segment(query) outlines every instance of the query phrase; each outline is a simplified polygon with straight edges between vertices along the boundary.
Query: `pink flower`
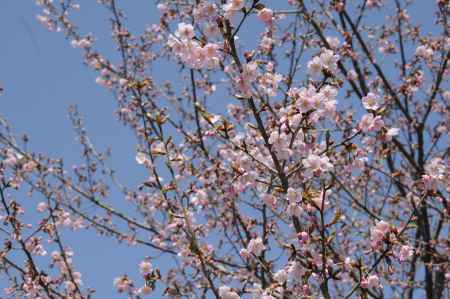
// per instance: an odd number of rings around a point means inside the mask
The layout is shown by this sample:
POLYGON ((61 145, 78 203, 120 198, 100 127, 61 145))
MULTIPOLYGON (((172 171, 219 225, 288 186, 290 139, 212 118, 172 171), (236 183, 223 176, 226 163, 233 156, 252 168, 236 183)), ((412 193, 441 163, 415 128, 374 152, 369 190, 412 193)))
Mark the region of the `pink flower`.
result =
POLYGON ((371 275, 365 279, 361 282, 361 286, 364 288, 376 288, 380 287, 380 283, 379 279, 377 275, 371 275))
POLYGON ((368 282, 368 286, 372 288, 378 288, 380 286, 380 282, 378 276, 374 275, 370 275, 367 279, 368 282))
POLYGON ((265 74, 260 77, 258 81, 260 90, 265 93, 270 97, 272 97, 276 95, 278 88, 278 83, 282 80, 282 76, 279 74, 275 74, 268 72, 265 73, 265 74))
POLYGON ((250 83, 256 80, 257 72, 257 68, 258 66, 256 62, 251 62, 243 66, 242 78, 247 81, 251 81, 250 83))
POLYGON ((321 157, 315 154, 310 154, 307 158, 303 160, 303 164, 307 169, 312 171, 315 172, 328 171, 332 169, 333 165, 329 162, 329 158, 326 156, 321 157))
POLYGON ((273 39, 269 37, 265 36, 261 39, 260 46, 262 50, 269 52, 272 48, 274 44, 274 39, 273 39))
POLYGON ((135 158, 136 162, 139 164, 143 164, 147 162, 148 161, 147 156, 146 154, 142 152, 138 152, 135 158))
POLYGON ((373 120, 373 115, 371 114, 365 114, 361 119, 359 126, 362 131, 369 131, 370 128, 372 124, 373 120))
POLYGON ((390 224, 382 220, 376 224, 376 226, 371 229, 371 243, 372 247, 376 249, 380 246, 381 246, 381 242, 388 232, 390 231, 390 224))
POLYGON ((380 39, 379 42, 380 45, 378 49, 382 54, 394 54, 398 51, 397 50, 394 44, 390 41, 386 39, 380 39))
POLYGON ((31 237, 26 243, 25 245, 27 249, 31 254, 39 256, 45 256, 47 253, 47 251, 46 251, 41 243, 41 238, 39 237, 31 237))
POLYGON ((309 236, 307 232, 303 231, 299 233, 298 232, 297 236, 301 244, 304 244, 308 242, 309 238, 309 236))
POLYGON ((217 7, 215 4, 211 3, 200 3, 194 10, 194 16, 197 21, 203 21, 213 17, 217 15, 217 7))
POLYGON ((26 172, 30 172, 34 170, 39 165, 33 161, 29 161, 22 166, 22 170, 26 172))
POLYGON ((72 228, 73 230, 77 230, 82 228, 84 227, 84 223, 82 222, 84 222, 83 218, 80 217, 78 218, 74 221, 72 221, 72 228))
POLYGON ((327 50, 323 50, 322 54, 320 55, 320 59, 323 68, 332 73, 333 73, 336 71, 337 67, 337 61, 339 60, 339 56, 335 54, 332 50, 326 49, 327 50))
POLYGON ((256 237, 258 238, 251 239, 247 246, 247 250, 252 253, 256 256, 260 256, 263 251, 265 248, 265 247, 261 238, 260 237, 256 237))
POLYGON ((204 189, 200 189, 195 192, 191 199, 191 202, 195 205, 207 206, 209 201, 208 196, 208 195, 204 189))
POLYGON ((368 113, 363 116, 359 124, 359 128, 364 132, 368 132, 377 131, 381 129, 382 126, 383 128, 384 123, 380 116, 378 116, 374 117, 372 114, 368 113))
POLYGON ((308 70, 311 75, 316 76, 320 74, 322 69, 322 65, 321 61, 319 57, 315 57, 310 61, 308 62, 307 66, 308 70))
POLYGON ((424 45, 420 45, 422 46, 418 46, 415 53, 416 56, 421 57, 425 59, 429 60, 433 58, 434 53, 433 49, 430 48, 424 45))
POLYGON ((76 287, 74 283, 70 281, 66 281, 65 283, 65 287, 68 292, 74 292, 76 289, 76 287))
POLYGON ((225 17, 229 19, 229 18, 233 17, 233 16, 235 13, 243 8, 245 4, 245 1, 243 0, 228 0, 228 1, 224 6, 223 4, 223 9, 225 12, 225 17))
POLYGON ((132 282, 125 274, 124 276, 118 277, 114 279, 114 286, 117 290, 120 293, 124 292, 128 290, 132 287, 132 282))
POLYGON ((258 16, 261 21, 267 26, 271 26, 273 22, 273 12, 272 10, 267 8, 264 8, 258 12, 258 16))
POLYGON ((165 4, 161 3, 157 5, 157 10, 161 13, 166 13, 168 10, 168 6, 165 4))
POLYGON ((378 222, 376 226, 376 229, 380 231, 384 234, 386 234, 390 229, 390 224, 385 221, 382 220, 378 222))
POLYGON ((203 31, 204 34, 209 38, 213 38, 219 36, 220 32, 219 27, 214 23, 208 23, 205 27, 203 31))
POLYGON ((50 31, 59 31, 59 29, 56 25, 56 22, 51 19, 48 15, 37 15, 36 17, 39 22, 50 31))
POLYGON ((369 92, 366 96, 362 98, 362 103, 365 109, 370 110, 377 110, 380 106, 380 104, 381 100, 379 95, 375 93, 369 92))
POLYGON ((16 165, 19 161, 21 159, 21 155, 16 154, 12 151, 9 150, 8 149, 6 158, 2 161, 3 164, 12 168, 16 166, 16 165))
POLYGON ((220 61, 220 56, 219 47, 217 44, 213 43, 208 43, 201 49, 203 50, 204 60, 204 65, 205 65, 210 69, 214 68, 219 65, 220 61))
POLYGON ((446 177, 445 172, 446 174, 446 167, 441 158, 437 157, 432 159, 425 165, 425 173, 422 177, 422 182, 426 190, 436 190, 438 186, 440 181, 444 179, 446 177))
POLYGON ((352 69, 348 71, 347 76, 348 80, 353 81, 357 79, 358 77, 358 76, 355 70, 352 69))
POLYGON ((47 203, 43 202, 40 202, 37 206, 37 211, 42 213, 43 212, 47 209, 48 206, 47 203))
POLYGON ((270 194, 265 193, 264 195, 263 193, 262 199, 266 205, 267 205, 272 208, 276 208, 277 198, 274 196, 270 194))
POLYGON ((339 59, 339 56, 335 54, 332 50, 326 49, 322 49, 322 53, 318 56, 314 57, 307 65, 309 73, 314 76, 319 75, 323 69, 331 73, 335 73, 337 69, 337 63, 339 59))
POLYGON ((83 49, 90 48, 92 45, 92 43, 89 38, 82 38, 84 39, 74 40, 71 43, 72 47, 77 48, 85 48, 83 49))
POLYGON ((243 248, 244 249, 241 249, 239 253, 242 258, 244 259, 248 259, 250 257, 250 253, 247 249, 243 248))
POLYGON ((425 169, 426 174, 430 175, 433 178, 438 179, 442 179, 444 176, 446 169, 442 159, 438 157, 432 159, 426 164, 425 169))
POLYGON ((183 22, 178 24, 178 29, 176 33, 176 34, 180 39, 185 40, 191 40, 195 35, 194 28, 191 24, 187 24, 183 22))
POLYGON ((221 286, 219 289, 219 295, 221 299, 239 299, 240 297, 237 293, 233 291, 230 287, 226 286, 221 286))
POLYGON ((337 49, 340 43, 339 39, 335 37, 326 37, 326 40, 329 45, 332 49, 337 49))
POLYGON ((443 94, 443 98, 447 101, 449 101, 450 99, 450 91, 446 90, 447 91, 443 91, 442 96, 443 94))
POLYGON ((385 135, 386 136, 386 140, 391 141, 393 137, 398 135, 400 130, 397 128, 392 128, 388 129, 388 130, 385 135))
POLYGON ((403 262, 407 260, 412 256, 414 252, 411 246, 407 245, 402 245, 396 255, 400 262, 403 262))
POLYGON ((278 271, 274 274, 274 281, 275 279, 278 283, 282 284, 287 281, 288 277, 288 276, 287 272, 283 269, 282 269, 278 271))
POLYGON ((139 265, 139 270, 142 275, 150 274, 151 273, 153 269, 152 264, 147 260, 143 260, 139 265))
POLYGON ((217 44, 211 43, 207 43, 203 48, 205 52, 206 58, 209 59, 217 58, 219 55, 219 47, 217 44))

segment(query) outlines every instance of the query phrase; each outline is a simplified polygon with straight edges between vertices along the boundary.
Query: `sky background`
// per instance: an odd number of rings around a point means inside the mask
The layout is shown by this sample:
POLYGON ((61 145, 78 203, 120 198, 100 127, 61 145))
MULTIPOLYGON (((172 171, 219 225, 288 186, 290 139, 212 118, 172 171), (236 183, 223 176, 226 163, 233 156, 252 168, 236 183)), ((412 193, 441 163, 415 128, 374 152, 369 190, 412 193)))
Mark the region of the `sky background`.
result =
MULTIPOLYGON (((79 110, 85 117, 85 123, 89 133, 98 149, 105 150, 109 145, 113 150, 109 164, 118 171, 119 179, 127 185, 134 186, 141 181, 145 174, 135 162, 135 139, 128 129, 119 124, 114 117, 115 101, 112 95, 105 89, 95 83, 96 74, 82 63, 82 50, 72 48, 62 33, 50 33, 37 22, 36 16, 40 11, 33 1, 15 0, 2 0, 0 4, 0 35, 2 40, 0 48, 0 84, 5 90, 0 99, 0 114, 9 120, 18 134, 27 133, 30 138, 30 149, 55 157, 64 157, 67 166, 81 162, 80 148, 75 138, 67 112, 69 105, 76 104, 79 110)), ((137 264, 149 253, 142 249, 119 245, 112 239, 104 238, 90 231, 70 235, 70 244, 75 250, 74 261, 77 269, 82 272, 85 287, 93 287, 97 290, 95 298, 119 298, 112 286, 113 279, 121 274, 137 272, 137 264)), ((90 0, 80 0, 81 9, 79 13, 74 14, 75 23, 84 25, 80 28, 83 34, 93 32, 97 40, 96 45, 108 57, 118 57, 110 38, 108 12, 90 0)), ((117 1, 130 17, 127 23, 134 33, 141 33, 146 26, 157 21, 158 16, 154 6, 155 1, 143 0, 123 1, 117 1)), ((412 17, 427 22, 431 17, 428 3, 434 1, 422 0, 410 13, 412 17)), ((170 68, 159 68, 158 75, 169 78, 172 74, 170 68)), ((113 192, 112 201, 120 207, 123 199, 113 192)), ((0 287, 4 286, 0 275, 0 287)))

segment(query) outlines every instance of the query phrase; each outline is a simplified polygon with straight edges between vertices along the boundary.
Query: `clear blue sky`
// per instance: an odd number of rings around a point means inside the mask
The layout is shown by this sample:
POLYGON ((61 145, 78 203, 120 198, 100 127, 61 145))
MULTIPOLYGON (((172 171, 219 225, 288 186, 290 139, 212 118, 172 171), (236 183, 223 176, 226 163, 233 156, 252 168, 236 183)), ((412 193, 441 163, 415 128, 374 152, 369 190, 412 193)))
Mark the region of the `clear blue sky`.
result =
MULTIPOLYGON (((95 83, 96 74, 83 64, 80 50, 72 48, 62 33, 50 33, 37 23, 35 16, 40 11, 33 1, 3 0, 0 5, 0 35, 2 39, 0 50, 0 83, 5 89, 4 95, 0 97, 0 113, 9 119, 18 133, 27 133, 31 139, 30 145, 34 151, 46 153, 53 157, 64 157, 67 165, 80 162, 80 148, 77 144, 67 114, 67 109, 70 104, 77 104, 80 112, 85 115, 86 125, 93 140, 100 150, 104 150, 108 146, 113 147, 111 165, 118 170, 120 180, 132 187, 144 177, 144 173, 134 161, 135 151, 134 138, 128 129, 118 124, 113 116, 115 105, 114 99, 110 93, 95 83)), ((85 286, 97 288, 96 298, 118 298, 112 286, 113 278, 124 273, 137 273, 137 264, 149 253, 141 249, 131 249, 124 245, 118 246, 114 240, 100 237, 90 231, 73 235, 68 244, 75 249, 75 264, 82 273, 85 286)), ((84 24, 81 28, 82 33, 92 32, 99 39, 97 45, 110 57, 117 55, 110 40, 108 15, 105 9, 101 9, 93 0, 80 0, 81 11, 75 15, 77 22, 84 24)), ((136 34, 142 32, 145 25, 154 22, 157 17, 153 1, 143 0, 125 1, 117 1, 121 7, 125 6, 128 15, 133 17, 127 21, 136 34)), ((425 14, 428 0, 421 0, 414 11, 409 11, 413 17, 429 22, 432 13, 425 14)), ((122 196, 113 193, 111 197, 118 196, 114 200, 121 207, 122 196)), ((163 77, 172 75, 161 69, 163 77)), ((0 275, 0 287, 4 287, 0 275)))

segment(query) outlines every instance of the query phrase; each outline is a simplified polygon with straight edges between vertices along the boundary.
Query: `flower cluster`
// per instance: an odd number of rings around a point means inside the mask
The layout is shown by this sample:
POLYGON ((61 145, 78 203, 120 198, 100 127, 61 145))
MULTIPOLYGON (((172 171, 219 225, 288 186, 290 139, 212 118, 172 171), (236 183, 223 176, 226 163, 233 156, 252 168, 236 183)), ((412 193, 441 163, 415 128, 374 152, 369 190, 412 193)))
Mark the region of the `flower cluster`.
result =
POLYGON ((337 69, 337 63, 339 59, 339 56, 335 54, 332 50, 326 49, 322 49, 321 53, 319 56, 315 56, 309 63, 308 61, 308 69, 310 74, 314 76, 316 76, 324 72, 331 74, 335 73, 337 69))
POLYGON ((194 39, 195 35, 194 27, 190 24, 183 23, 179 23, 178 28, 175 34, 170 36, 167 44, 181 62, 195 69, 200 69, 205 67, 211 69, 217 67, 220 61, 220 55, 219 46, 214 43, 208 43, 202 46, 201 44, 194 39))

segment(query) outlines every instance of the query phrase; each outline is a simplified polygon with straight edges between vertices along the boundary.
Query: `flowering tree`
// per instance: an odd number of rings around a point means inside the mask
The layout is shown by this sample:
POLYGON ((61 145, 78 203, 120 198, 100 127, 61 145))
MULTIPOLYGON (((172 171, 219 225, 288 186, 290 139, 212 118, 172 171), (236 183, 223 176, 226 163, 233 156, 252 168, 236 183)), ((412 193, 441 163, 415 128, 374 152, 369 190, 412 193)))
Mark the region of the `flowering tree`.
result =
POLYGON ((133 130, 137 142, 136 162, 148 172, 139 186, 122 186, 108 164, 108 155, 95 150, 76 107, 70 109, 70 118, 81 145, 84 161, 68 170, 63 161, 29 151, 26 138, 18 141, 4 120, 1 124, 0 194, 3 246, 0 252, 1 275, 11 282, 5 293, 12 298, 92 298, 93 290, 84 288, 80 273, 72 259, 77 247, 62 238, 67 231, 86 228, 134 246, 147 247, 151 253, 136 269, 143 279, 132 281, 133 272, 113 280, 117 291, 133 299, 147 295, 174 298, 441 298, 449 296, 449 162, 450 94, 448 90, 450 31, 447 21, 450 5, 448 0, 429 1, 435 13, 426 18, 434 30, 426 33, 407 13, 416 4, 411 0, 294 0, 282 1, 236 0, 163 0, 154 5, 161 20, 139 34, 127 29, 127 16, 114 0, 97 0, 111 13, 111 34, 121 58, 117 62, 98 51, 94 34, 86 35, 70 21, 73 12, 83 8, 71 0, 36 0, 43 10, 37 19, 51 31, 62 31, 73 47, 82 49, 85 63, 99 73, 97 81, 116 98, 118 121, 133 130), (150 68, 161 61, 173 68, 173 81, 162 81, 150 68), (107 200, 112 189, 120 190, 131 209, 119 210, 107 200), (34 200, 37 211, 25 209, 24 196, 14 196, 22 190, 34 200))

